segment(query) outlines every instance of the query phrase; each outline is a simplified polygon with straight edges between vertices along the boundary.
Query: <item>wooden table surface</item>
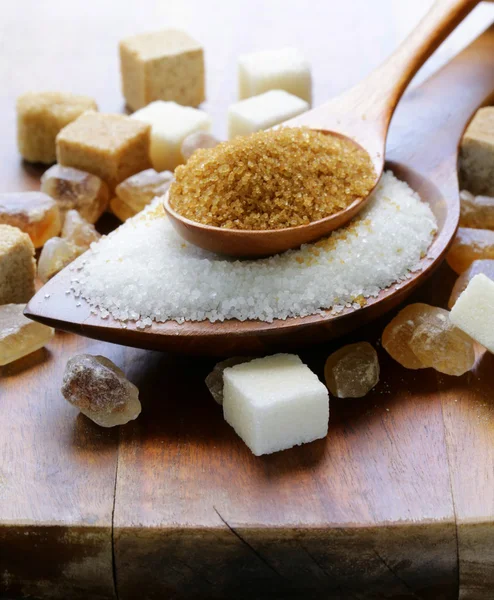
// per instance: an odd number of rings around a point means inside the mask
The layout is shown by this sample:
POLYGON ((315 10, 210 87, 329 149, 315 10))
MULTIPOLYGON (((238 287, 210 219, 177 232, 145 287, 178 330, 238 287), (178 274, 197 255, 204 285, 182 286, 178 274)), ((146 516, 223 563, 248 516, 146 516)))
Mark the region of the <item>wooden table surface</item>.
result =
MULTIPOLYGON (((355 598, 492 599, 494 591, 494 356, 480 353, 475 369, 460 378, 400 368, 378 345, 385 319, 347 338, 301 354, 319 375, 327 354, 347 341, 367 339, 377 346, 381 365, 381 383, 363 400, 332 400, 329 434, 325 440, 274 455, 254 458, 225 422, 202 382, 213 362, 115 346, 59 332, 47 348, 0 370, 0 598, 85 598, 355 598), (115 430, 99 429, 64 401, 58 390, 67 358, 81 352, 106 355, 127 372, 139 388, 144 411, 137 421, 115 430)), ((216 133, 225 135, 225 108, 236 98, 235 71, 237 54, 249 50, 292 45, 302 48, 313 65, 316 105, 356 82, 392 51, 430 5, 430 1, 356 0, 352 2, 280 0, 95 2, 22 0, 2 7, 0 72, 1 94, 0 192, 37 188, 40 171, 21 162, 15 148, 15 96, 29 89, 61 89, 94 95, 103 111, 123 111, 116 47, 119 37, 171 25, 190 30, 206 47, 208 98, 205 108, 213 115, 216 133)), ((419 77, 429 74, 494 20, 494 6, 481 5, 435 55, 419 77)), ((416 297, 444 306, 455 277, 445 265, 416 297)))

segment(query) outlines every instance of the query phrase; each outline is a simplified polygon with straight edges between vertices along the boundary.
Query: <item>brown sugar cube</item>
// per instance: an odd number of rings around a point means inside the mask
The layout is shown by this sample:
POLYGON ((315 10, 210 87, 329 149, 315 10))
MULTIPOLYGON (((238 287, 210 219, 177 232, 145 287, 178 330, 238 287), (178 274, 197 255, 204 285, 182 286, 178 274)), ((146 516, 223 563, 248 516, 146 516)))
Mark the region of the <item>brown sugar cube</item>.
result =
POLYGON ((5 224, 17 227, 29 235, 35 248, 41 248, 48 239, 58 235, 61 229, 61 218, 59 208, 55 200, 43 192, 14 192, 0 194, 0 224, 5 224))
POLYGON ((494 106, 482 108, 478 111, 468 127, 461 142, 459 160, 459 175, 461 187, 476 195, 494 196, 494 106))
POLYGON ((136 173, 151 167, 149 154, 150 140, 150 125, 123 115, 88 112, 81 116, 62 130, 57 137, 57 159, 60 164, 83 170, 98 176, 108 184, 111 191, 123 180, 136 173))
POLYGON ((32 162, 39 162, 50 164, 56 161, 55 139, 60 130, 76 119, 87 110, 97 110, 96 102, 91 97, 59 92, 28 92, 17 98, 17 136, 19 152, 25 160, 32 162))
POLYGON ((28 235, 15 227, 0 224, 0 305, 11 303, 27 303, 35 292, 34 282, 36 265, 34 257, 34 247, 28 235))
POLYGON ((197 106, 205 100, 205 81, 204 54, 201 45, 183 31, 171 29, 156 32, 146 33, 127 38, 120 42, 120 59, 123 94, 128 106, 134 111, 156 100, 174 101, 185 106, 197 106))

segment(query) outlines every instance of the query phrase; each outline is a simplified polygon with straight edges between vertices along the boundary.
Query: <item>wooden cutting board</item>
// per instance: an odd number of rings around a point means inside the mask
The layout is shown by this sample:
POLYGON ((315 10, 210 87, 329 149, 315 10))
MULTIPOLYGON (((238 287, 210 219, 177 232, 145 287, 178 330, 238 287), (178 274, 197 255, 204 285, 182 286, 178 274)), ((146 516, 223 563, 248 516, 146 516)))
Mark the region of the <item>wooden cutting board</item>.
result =
MULTIPOLYGON (((388 317, 343 339, 300 355, 320 376, 326 355, 344 343, 365 339, 377 346, 381 367, 381 383, 363 400, 332 400, 328 439, 269 456, 255 458, 222 419, 220 408, 211 400, 203 381, 214 362, 110 345, 62 333, 44 350, 0 370, 0 598, 159 598, 276 599, 299 598, 416 599, 491 598, 494 584, 494 398, 494 357, 480 352, 475 369, 458 379, 430 371, 405 371, 380 348, 379 338, 388 317), (99 429, 65 402, 58 391, 67 358, 79 352, 108 355, 138 385, 144 410, 137 421, 116 430, 99 429)), ((216 42, 210 15, 197 3, 169 7, 174 20, 201 38, 222 69, 213 65, 210 81, 213 114, 234 98, 233 75, 224 82, 223 68, 232 74, 237 52, 266 46, 270 30, 276 31, 273 46, 291 43, 319 51, 322 44, 329 49, 313 63, 317 81, 330 82, 321 97, 328 97, 352 81, 346 79, 351 64, 356 81, 362 60, 370 68, 396 44, 376 14, 406 15, 387 1, 373 2, 371 11, 363 1, 348 6, 327 2, 316 19, 297 6, 251 2, 239 8, 223 2, 212 3, 212 14, 222 8, 231 27, 216 42), (365 45, 365 52, 340 62, 327 57, 342 51, 340 41, 351 34, 365 45), (358 11, 362 11, 354 28, 338 29, 358 11), (283 13, 285 33, 273 28, 273 18, 283 13), (321 22, 329 29, 327 37, 314 41, 321 22), (230 47, 236 51, 221 64, 221 58, 230 47), (329 74, 334 60, 337 85, 329 74), (380 33, 368 34, 372 23, 380 33)), ((40 171, 19 163, 13 142, 11 99, 27 87, 18 82, 49 60, 64 67, 57 78, 49 71, 50 86, 86 92, 101 86, 101 109, 119 110, 116 56, 111 55, 118 37, 151 27, 163 10, 156 5, 153 21, 138 20, 132 11, 120 20, 110 8, 99 7, 99 21, 84 10, 67 18, 57 0, 50 15, 62 29, 55 28, 38 5, 10 10, 1 33, 12 53, 0 60, 1 81, 11 81, 9 101, 2 97, 5 144, 0 147, 3 190, 36 188, 40 171), (71 58, 76 64, 94 66, 93 74, 69 70, 71 58), (32 54, 36 48, 43 48, 44 60, 38 64, 32 54), (78 45, 90 30, 92 45, 78 45), (20 33, 28 35, 25 47, 16 41, 20 33), (58 30, 63 39, 51 41, 58 30)), ((494 55, 494 33, 492 29, 440 76, 454 87, 461 71, 475 79, 488 68, 483 57, 494 55)), ((421 300, 444 306, 455 277, 445 265, 412 301, 421 300)), ((448 112, 451 98, 443 97, 431 101, 431 111, 448 112)), ((402 135, 398 118, 390 145, 402 135)))

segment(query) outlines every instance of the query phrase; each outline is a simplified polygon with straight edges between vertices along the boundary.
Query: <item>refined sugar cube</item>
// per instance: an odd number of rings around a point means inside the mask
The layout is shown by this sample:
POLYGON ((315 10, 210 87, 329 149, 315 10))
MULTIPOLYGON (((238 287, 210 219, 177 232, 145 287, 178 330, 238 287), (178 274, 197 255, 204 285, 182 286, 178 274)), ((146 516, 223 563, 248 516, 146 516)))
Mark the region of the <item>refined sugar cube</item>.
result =
POLYGON ((448 303, 448 308, 451 309, 454 305, 459 297, 466 288, 473 277, 481 273, 494 280, 494 259, 489 260, 477 260, 472 263, 469 268, 460 275, 456 281, 450 296, 448 303))
POLYGON ((159 173, 153 169, 147 169, 128 178, 118 185, 115 192, 119 199, 135 212, 141 211, 157 196, 163 196, 166 192, 172 181, 173 175, 170 171, 166 171, 159 173))
POLYGON ((182 106, 174 102, 155 101, 132 115, 133 119, 147 123, 151 126, 151 145, 150 154, 153 167, 158 171, 168 170, 173 171, 175 167, 183 162, 181 151, 181 146, 185 138, 192 133, 199 131, 209 131, 211 126, 211 118, 203 111, 193 108, 182 106))
POLYGON ((111 361, 105 357, 85 354, 72 357, 67 363, 63 378, 61 393, 67 401, 78 408, 83 414, 102 427, 111 427, 124 424, 137 418, 141 411, 141 404, 138 398, 139 393, 137 387, 125 378, 125 374, 111 361))
POLYGON ((41 252, 38 262, 38 276, 43 283, 45 283, 66 266, 72 262, 79 254, 77 248, 68 241, 59 237, 53 237, 45 244, 41 252))
POLYGON ((59 207, 62 218, 68 210, 76 209, 89 223, 95 223, 107 208, 109 200, 109 190, 105 182, 97 176, 71 167, 66 167, 56 164, 46 171, 41 178, 41 191, 55 199, 59 207))
POLYGON ((295 355, 280 354, 260 359, 256 359, 224 370, 223 408, 224 417, 255 455, 268 454, 322 438, 327 435, 329 414, 329 398, 327 389, 302 361, 295 355))
POLYGON ((55 139, 60 130, 88 110, 97 110, 97 106, 94 100, 89 97, 59 92, 29 92, 17 98, 17 136, 19 152, 25 160, 32 162, 40 162, 48 164, 55 162, 56 156, 55 139))
POLYGON ((182 143, 181 148, 182 159, 186 162, 194 152, 198 149, 210 148, 214 147, 220 143, 220 141, 210 133, 201 131, 190 134, 186 137, 182 143))
POLYGON ((456 273, 461 274, 471 265, 474 260, 487 259, 494 259, 494 231, 483 229, 465 228, 460 226, 445 260, 456 273))
POLYGON ((300 51, 294 48, 283 48, 283 49, 254 52, 240 56, 238 60, 238 78, 239 98, 243 99, 258 95, 273 89, 284 90, 304 100, 310 104, 312 100, 312 87, 310 67, 308 62, 303 56, 300 51))
POLYGON ((460 146, 459 161, 459 176, 461 187, 477 195, 494 196, 494 106, 480 108, 469 125, 465 133, 460 146))
POLYGON ((363 397, 378 383, 380 371, 378 357, 374 348, 367 341, 344 346, 329 356, 326 362, 324 371, 326 383, 331 393, 338 398, 358 398, 363 397))
POLYGON ((27 355, 43 347, 54 335, 54 329, 39 323, 27 319, 23 314, 25 304, 11 304, 0 305, 0 366, 6 365, 27 355))
POLYGON ((138 212, 129 207, 126 203, 116 196, 110 202, 110 210, 120 221, 124 222, 128 219, 134 216, 138 212))
POLYGON ((224 385, 223 378, 224 370, 229 367, 244 363, 253 359, 245 357, 232 357, 216 364, 212 371, 208 375, 205 380, 206 385, 215 401, 222 406, 223 402, 223 389, 224 385))
POLYGON ((96 175, 105 181, 112 191, 121 181, 134 174, 150 167, 149 149, 150 143, 150 126, 124 115, 89 112, 84 114, 66 127, 58 134, 56 142, 58 162, 62 165, 76 168, 96 175))
POLYGON ((484 274, 478 274, 471 280, 466 289, 459 297, 451 311, 451 320, 456 326, 482 345, 486 347, 490 352, 494 353, 494 281, 490 279, 484 274))
POLYGON ((228 110, 228 135, 230 139, 240 135, 245 135, 275 126, 308 110, 309 106, 307 102, 282 90, 272 90, 260 95, 243 100, 231 105, 228 110))
POLYGON ((123 94, 129 107, 134 111, 156 100, 174 101, 184 106, 197 106, 205 100, 205 79, 204 54, 201 45, 183 31, 170 29, 161 31, 141 34, 120 41, 120 60, 123 94))
POLYGON ((0 224, 0 305, 11 303, 27 303, 34 294, 35 290, 34 284, 36 263, 34 258, 35 250, 30 237, 19 229, 15 227, 0 224))
POLYGON ((49 196, 41 192, 16 192, 0 194, 0 224, 5 224, 17 227, 29 235, 36 249, 42 247, 47 240, 60 232, 61 226, 61 218, 57 203, 49 196))

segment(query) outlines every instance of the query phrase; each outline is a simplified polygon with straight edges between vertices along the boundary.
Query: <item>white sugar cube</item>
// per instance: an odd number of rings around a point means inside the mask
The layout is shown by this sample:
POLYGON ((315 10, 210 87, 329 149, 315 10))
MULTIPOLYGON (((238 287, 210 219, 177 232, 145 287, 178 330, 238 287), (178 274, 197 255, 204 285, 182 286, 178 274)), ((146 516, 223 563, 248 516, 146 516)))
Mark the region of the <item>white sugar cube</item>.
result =
POLYGON ((307 102, 293 95, 282 90, 272 90, 260 95, 240 101, 231 105, 228 110, 228 134, 231 139, 239 135, 245 135, 275 126, 308 110, 309 106, 307 102))
POLYGON ((239 98, 242 99, 251 97, 273 89, 282 89, 305 100, 310 104, 312 96, 311 85, 311 75, 309 63, 297 48, 283 48, 283 49, 260 51, 242 55, 238 58, 238 78, 239 98))
POLYGON ((199 131, 209 131, 211 127, 211 118, 203 111, 194 108, 182 106, 174 102, 155 101, 132 114, 132 118, 151 124, 151 138, 150 157, 155 171, 174 170, 176 166, 182 163, 181 146, 185 138, 192 133, 199 131))
POLYGON ((297 356, 288 354, 278 354, 273 356, 257 359, 225 369, 224 374, 223 403, 224 417, 255 455, 268 454, 322 438, 327 435, 329 414, 329 396, 326 388, 312 371, 297 356))
POLYGON ((494 353, 494 282, 483 274, 479 274, 472 278, 464 292, 459 296, 450 313, 450 318, 451 322, 490 351, 494 353))

